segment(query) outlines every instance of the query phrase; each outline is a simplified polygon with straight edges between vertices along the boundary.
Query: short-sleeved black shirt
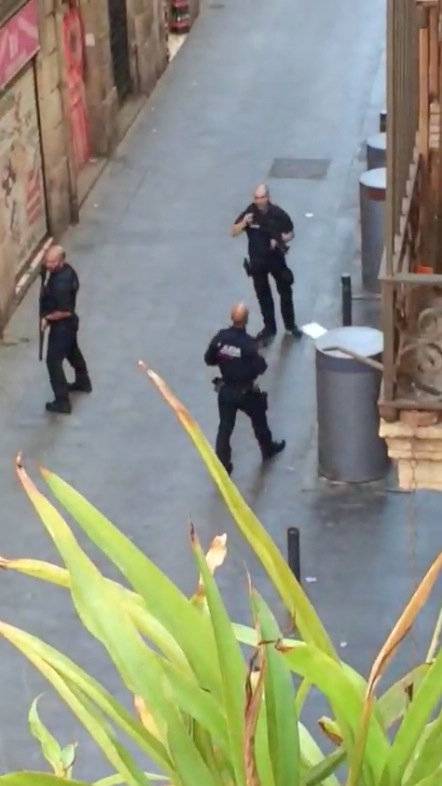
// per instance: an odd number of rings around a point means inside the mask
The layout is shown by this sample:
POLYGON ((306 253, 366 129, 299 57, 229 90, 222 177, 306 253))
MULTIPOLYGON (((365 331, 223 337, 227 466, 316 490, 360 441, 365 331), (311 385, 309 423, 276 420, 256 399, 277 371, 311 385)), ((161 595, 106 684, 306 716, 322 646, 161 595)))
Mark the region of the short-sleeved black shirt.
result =
POLYGON ((282 255, 282 252, 278 249, 272 251, 270 243, 273 238, 280 241, 282 233, 292 232, 294 228, 293 223, 289 215, 282 208, 270 202, 266 212, 261 212, 253 202, 239 215, 234 224, 236 224, 243 220, 246 214, 252 213, 254 217, 252 225, 248 226, 245 231, 248 237, 249 255, 252 262, 262 260, 272 254, 282 255))
POLYGON ((47 282, 44 287, 41 302, 41 315, 45 316, 55 311, 69 311, 74 316, 76 304, 76 298, 79 287, 79 282, 77 274, 69 264, 65 263, 61 268, 51 273, 47 282))
POLYGON ((227 384, 251 383, 268 368, 264 358, 258 352, 256 340, 249 335, 245 329, 232 326, 218 332, 211 341, 204 357, 207 365, 218 365, 224 380, 227 384))

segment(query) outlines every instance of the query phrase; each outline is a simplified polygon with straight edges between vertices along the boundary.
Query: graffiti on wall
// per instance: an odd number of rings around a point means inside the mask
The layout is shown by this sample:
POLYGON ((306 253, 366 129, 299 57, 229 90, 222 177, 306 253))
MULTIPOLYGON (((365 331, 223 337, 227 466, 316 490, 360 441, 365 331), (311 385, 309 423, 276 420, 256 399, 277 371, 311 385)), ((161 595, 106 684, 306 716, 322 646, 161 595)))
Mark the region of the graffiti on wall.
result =
POLYGON ((34 76, 32 66, 8 90, 0 99, 0 255, 17 274, 28 260, 46 233, 47 227, 38 120, 35 93, 34 76))

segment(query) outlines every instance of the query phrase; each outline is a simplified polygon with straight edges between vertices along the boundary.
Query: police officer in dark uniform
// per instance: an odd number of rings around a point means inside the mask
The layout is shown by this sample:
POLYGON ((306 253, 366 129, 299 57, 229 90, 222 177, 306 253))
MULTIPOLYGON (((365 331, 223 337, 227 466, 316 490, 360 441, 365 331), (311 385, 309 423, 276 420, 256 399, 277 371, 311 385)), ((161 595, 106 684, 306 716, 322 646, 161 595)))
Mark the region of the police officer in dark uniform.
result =
POLYGON ((287 265, 285 255, 288 250, 288 243, 294 238, 294 227, 291 219, 285 211, 270 201, 270 194, 267 186, 263 184, 256 188, 253 202, 238 216, 231 230, 232 237, 236 237, 244 231, 248 235, 249 260, 245 262, 246 271, 252 276, 254 285, 264 322, 264 327, 256 337, 265 346, 276 334, 275 308, 269 281, 269 274, 274 278, 280 298, 282 316, 286 330, 296 338, 301 338, 303 334, 296 324, 294 310, 292 288, 294 281, 293 273, 287 265))
POLYGON ((218 401, 220 420, 216 443, 216 453, 230 475, 232 471, 230 439, 234 428, 237 411, 240 410, 250 417, 256 438, 259 444, 264 460, 272 457, 284 449, 286 441, 274 442, 268 425, 266 413, 267 407, 267 394, 262 392, 256 384, 256 378, 267 370, 267 363, 257 350, 257 341, 246 332, 249 311, 243 303, 233 306, 231 313, 232 326, 217 333, 210 343, 204 357, 206 364, 212 366, 219 365, 222 378, 214 380, 218 391, 218 401))
POLYGON ((47 364, 51 385, 55 396, 54 401, 46 403, 46 411, 57 413, 69 414, 71 410, 69 391, 92 392, 92 387, 86 363, 78 345, 77 338, 79 319, 75 312, 76 300, 79 287, 78 276, 72 267, 66 262, 64 249, 58 245, 54 245, 47 252, 43 263, 50 277, 42 285, 40 305, 41 331, 49 330, 47 364), (75 381, 68 385, 63 368, 63 362, 66 358, 75 371, 75 381))

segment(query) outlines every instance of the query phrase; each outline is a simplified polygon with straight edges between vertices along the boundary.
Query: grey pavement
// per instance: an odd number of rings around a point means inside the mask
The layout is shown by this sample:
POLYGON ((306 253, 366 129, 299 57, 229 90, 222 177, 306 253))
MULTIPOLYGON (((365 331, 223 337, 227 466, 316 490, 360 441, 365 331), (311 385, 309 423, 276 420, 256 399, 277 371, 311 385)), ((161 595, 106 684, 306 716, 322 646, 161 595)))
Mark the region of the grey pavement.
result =
MULTIPOLYGON (((229 0, 206 5, 197 24, 81 211, 81 223, 64 238, 70 256, 80 275, 81 343, 91 368, 95 393, 75 399, 72 417, 49 417, 43 410, 49 391, 45 366, 37 364, 36 310, 37 286, 30 292, 8 327, 9 346, 0 346, 0 487, 2 507, 0 554, 54 559, 54 551, 13 477, 13 458, 20 448, 34 473, 39 462, 51 467, 81 490, 190 593, 197 580, 187 540, 191 516, 205 545, 218 533, 228 531, 230 550, 218 580, 233 616, 246 622, 249 618, 244 563, 260 589, 279 608, 262 572, 235 529, 194 450, 159 397, 135 367, 141 357, 166 378, 213 440, 217 423, 216 401, 201 357, 212 334, 224 324, 232 302, 244 298, 253 306, 251 330, 261 325, 251 287, 242 270, 243 240, 231 241, 227 230, 256 183, 266 178, 275 157, 322 158, 332 161, 325 180, 271 180, 273 198, 294 216, 298 235, 290 257, 296 273, 296 302, 299 322, 316 320, 331 328, 339 322, 339 274, 349 269, 358 281, 358 178, 364 137, 377 129, 377 114, 382 105, 384 1, 343 0, 338 5, 327 0, 229 0)), ((440 498, 435 493, 399 494, 391 477, 387 482, 355 487, 330 485, 316 477, 314 350, 307 339, 295 344, 281 332, 267 354, 270 367, 265 379, 274 436, 287 438, 287 450, 264 470, 248 422, 239 420, 234 437, 235 481, 282 549, 288 525, 301 528, 303 575, 317 581, 304 583, 346 660, 366 671, 418 578, 441 547, 440 498)), ((119 683, 96 644, 82 633, 66 596, 22 577, 1 575, 0 617, 34 632, 67 651, 121 695, 119 683)), ((43 766, 36 746, 27 733, 26 714, 32 698, 46 687, 20 657, 0 641, 0 770, 43 766)), ((65 742, 80 740, 78 778, 105 775, 109 770, 65 708, 47 690, 40 713, 65 742)), ((435 596, 392 671, 411 666, 425 650, 438 603, 435 596)), ((357 320, 377 321, 378 304, 358 302, 357 320)), ((91 551, 104 569, 104 558, 91 551)))

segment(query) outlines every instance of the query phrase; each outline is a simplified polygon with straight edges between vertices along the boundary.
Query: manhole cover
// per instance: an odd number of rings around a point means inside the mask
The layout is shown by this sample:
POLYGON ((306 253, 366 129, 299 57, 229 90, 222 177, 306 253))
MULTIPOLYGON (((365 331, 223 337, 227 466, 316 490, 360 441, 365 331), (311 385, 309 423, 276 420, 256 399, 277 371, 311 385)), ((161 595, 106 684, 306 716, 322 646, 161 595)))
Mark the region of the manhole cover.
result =
POLYGON ((269 178, 292 179, 324 179, 327 175, 330 163, 330 159, 312 159, 290 158, 275 158, 269 173, 269 178))

